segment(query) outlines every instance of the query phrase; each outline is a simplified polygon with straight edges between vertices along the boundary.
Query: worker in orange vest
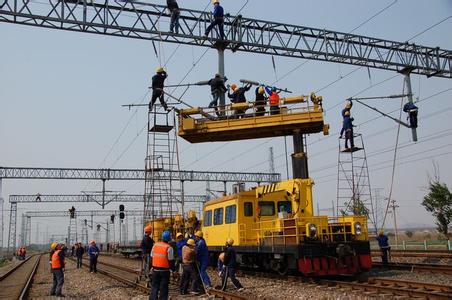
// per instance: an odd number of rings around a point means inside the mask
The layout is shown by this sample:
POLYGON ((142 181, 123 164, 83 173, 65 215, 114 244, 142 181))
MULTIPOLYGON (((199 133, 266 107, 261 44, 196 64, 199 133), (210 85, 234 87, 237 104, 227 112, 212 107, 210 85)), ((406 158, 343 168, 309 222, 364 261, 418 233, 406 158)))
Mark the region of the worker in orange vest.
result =
POLYGON ((277 94, 277 90, 274 86, 271 90, 267 87, 266 86, 266 90, 269 95, 270 95, 268 99, 269 99, 270 107, 270 114, 272 115, 279 114, 280 112, 280 106, 279 108, 280 101, 280 97, 278 93, 277 94))
POLYGON ((164 231, 162 235, 162 241, 156 243, 153 247, 151 252, 153 277, 152 278, 152 288, 151 293, 149 299, 152 300, 158 300, 156 299, 164 300, 168 299, 168 293, 170 278, 170 272, 172 273, 176 271, 174 255, 174 251, 172 247, 168 244, 171 239, 171 235, 169 231, 164 231))
POLYGON ((51 267, 53 275, 53 284, 49 295, 54 295, 60 297, 65 297, 62 294, 62 289, 64 282, 65 260, 63 248, 63 244, 58 244, 51 258, 51 267))

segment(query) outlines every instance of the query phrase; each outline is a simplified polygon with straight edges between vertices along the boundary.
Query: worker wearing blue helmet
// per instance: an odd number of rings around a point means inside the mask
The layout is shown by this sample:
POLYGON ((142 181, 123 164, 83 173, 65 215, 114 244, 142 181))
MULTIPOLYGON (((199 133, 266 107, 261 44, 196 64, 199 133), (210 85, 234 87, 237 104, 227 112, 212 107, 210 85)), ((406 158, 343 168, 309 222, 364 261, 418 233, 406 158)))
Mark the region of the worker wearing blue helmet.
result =
POLYGON ((152 262, 153 277, 152 278, 152 288, 151 293, 149 297, 150 300, 155 300, 159 299, 164 300, 168 299, 168 294, 170 278, 170 273, 175 272, 176 270, 175 265, 174 252, 173 248, 169 244, 171 239, 171 235, 169 231, 164 231, 162 234, 162 241, 157 242, 153 247, 151 252, 152 262))

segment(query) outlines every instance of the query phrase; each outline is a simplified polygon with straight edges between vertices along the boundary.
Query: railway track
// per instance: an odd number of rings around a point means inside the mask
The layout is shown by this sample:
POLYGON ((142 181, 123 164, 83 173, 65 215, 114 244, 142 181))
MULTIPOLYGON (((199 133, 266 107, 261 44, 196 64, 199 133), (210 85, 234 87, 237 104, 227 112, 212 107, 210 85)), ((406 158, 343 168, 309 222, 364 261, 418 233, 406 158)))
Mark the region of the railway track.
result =
MULTIPOLYGON (((140 270, 125 267, 105 262, 98 261, 98 265, 97 272, 119 281, 127 285, 137 289, 144 293, 148 294, 150 290, 145 284, 139 283, 137 279, 139 274, 141 273, 140 270)), ((209 289, 206 295, 212 296, 216 299, 223 300, 245 300, 249 298, 243 296, 228 292, 214 289, 209 289)), ((84 258, 83 263, 84 266, 89 267, 88 259, 84 258)), ((75 261, 72 257, 68 258, 75 261)))
POLYGON ((379 262, 374 262, 373 261, 372 266, 378 268, 387 268, 395 270, 407 270, 413 272, 430 272, 437 273, 452 274, 452 266, 448 265, 430 264, 403 263, 388 263, 386 266, 379 262))
POLYGON ((368 282, 327 280, 321 280, 320 284, 330 287, 342 288, 354 291, 361 291, 368 296, 377 295, 381 296, 384 295, 388 295, 388 297, 402 297, 417 298, 441 300, 452 299, 452 293, 451 286, 446 286, 434 284, 430 284, 418 282, 376 278, 371 278, 368 282))
POLYGON ((12 269, 5 274, 0 277, 0 299, 26 299, 34 276, 42 256, 41 254, 36 254, 28 258, 23 262, 12 269))

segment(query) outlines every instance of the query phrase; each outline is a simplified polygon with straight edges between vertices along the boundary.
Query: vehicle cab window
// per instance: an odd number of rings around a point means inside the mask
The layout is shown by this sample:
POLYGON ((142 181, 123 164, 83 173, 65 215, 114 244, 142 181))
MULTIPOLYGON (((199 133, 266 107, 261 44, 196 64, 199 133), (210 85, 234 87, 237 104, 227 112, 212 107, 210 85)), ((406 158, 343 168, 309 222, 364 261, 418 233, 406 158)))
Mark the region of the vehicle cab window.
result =
POLYGON ((204 226, 211 226, 212 224, 212 211, 210 210, 204 212, 204 221, 203 219, 204 226))
POLYGON ((277 203, 278 213, 281 212, 293 213, 292 212, 292 205, 291 201, 278 201, 277 203))
POLYGON ((244 216, 247 217, 253 216, 253 203, 251 202, 244 202, 244 216))
POLYGON ((259 209, 260 213, 260 216, 274 216, 275 214, 275 203, 271 201, 259 201, 258 204, 259 209))
POLYGON ((218 208, 214 210, 214 219, 213 221, 214 225, 219 225, 223 224, 223 208, 218 208))

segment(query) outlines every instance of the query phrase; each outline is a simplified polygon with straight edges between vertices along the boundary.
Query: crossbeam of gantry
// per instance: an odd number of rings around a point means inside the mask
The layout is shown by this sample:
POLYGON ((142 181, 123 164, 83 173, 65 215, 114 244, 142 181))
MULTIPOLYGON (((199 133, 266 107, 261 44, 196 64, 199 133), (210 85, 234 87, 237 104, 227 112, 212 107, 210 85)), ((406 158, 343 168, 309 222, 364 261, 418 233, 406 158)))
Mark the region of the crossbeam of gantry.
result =
MULTIPOLYGON (((121 180, 123 181, 144 180, 146 171, 142 169, 90 169, 68 168, 38 168, 16 167, 0 167, 0 179, 58 179, 62 180, 67 179, 90 180, 121 180)), ((204 171, 170 171, 162 170, 152 172, 155 180, 199 181, 203 182, 207 181, 224 182, 253 182, 257 183, 266 182, 276 182, 280 181, 280 173, 262 173, 240 172, 226 172, 204 171)))
MULTIPOLYGON (((93 210, 83 211, 75 210, 75 217, 104 217, 102 216, 108 217, 112 215, 118 216, 121 211, 113 210, 93 210)), ((39 217, 68 217, 71 215, 67 209, 63 211, 28 211, 24 213, 24 217, 34 218, 39 217)), ((143 210, 129 210, 124 212, 126 216, 143 216, 143 210)))
MULTIPOLYGON (((87 203, 92 202, 100 204, 102 203, 107 204, 111 202, 130 203, 142 203, 144 200, 144 195, 136 194, 121 194, 113 195, 107 194, 104 199, 102 194, 94 193, 96 194, 75 194, 71 195, 67 194, 57 194, 49 195, 51 194, 43 195, 45 194, 23 195, 9 195, 9 201, 10 203, 14 202, 19 203, 39 203, 41 202, 46 203, 50 202, 51 203, 60 202, 58 203, 73 202, 82 202, 87 203)), ((207 197, 204 195, 184 195, 184 203, 204 203, 207 197)), ((174 199, 179 202, 182 202, 182 199, 174 199)))
POLYGON ((179 34, 174 34, 161 27, 167 25, 170 17, 165 6, 145 2, 126 0, 51 0, 35 1, 13 0, 0 0, 0 22, 28 25, 37 27, 147 40, 158 41, 207 47, 222 47, 230 50, 300 58, 348 64, 395 71, 399 71, 408 68, 414 73, 438 77, 452 78, 452 52, 441 48, 419 45, 403 41, 401 42, 328 30, 261 20, 231 15, 225 17, 226 42, 219 42, 216 32, 210 39, 204 37, 205 30, 212 20, 210 12, 187 9, 181 9, 179 34))

